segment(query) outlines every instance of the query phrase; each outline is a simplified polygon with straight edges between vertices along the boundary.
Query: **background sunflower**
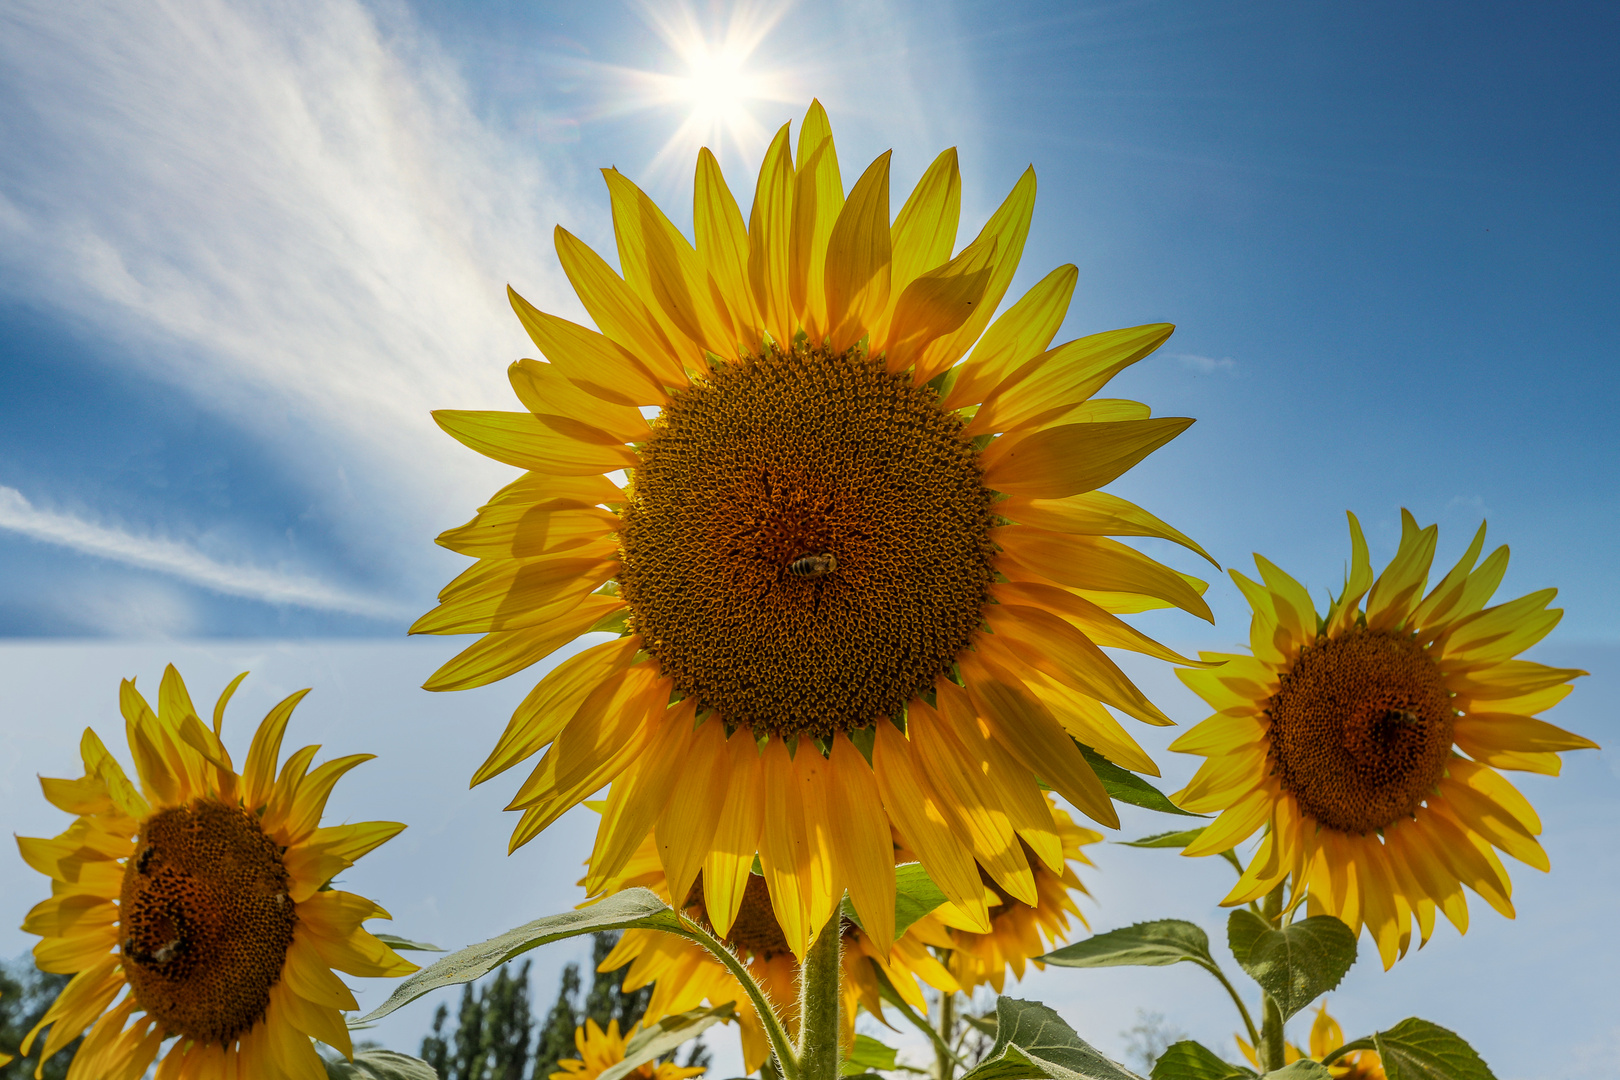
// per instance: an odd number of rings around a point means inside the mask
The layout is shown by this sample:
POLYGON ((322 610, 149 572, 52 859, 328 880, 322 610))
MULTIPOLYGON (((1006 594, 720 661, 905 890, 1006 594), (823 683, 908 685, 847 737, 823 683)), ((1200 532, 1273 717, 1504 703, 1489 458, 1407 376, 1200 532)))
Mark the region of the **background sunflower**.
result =
POLYGON ((161 1074, 219 1080, 251 1075, 284 1075, 295 1080, 324 1080, 327 1073, 310 1040, 317 1039, 352 1058, 353 1047, 342 1013, 359 1007, 334 970, 357 976, 399 976, 417 970, 361 926, 366 919, 390 917, 370 900, 328 887, 332 877, 404 829, 398 823, 370 822, 321 827, 320 816, 337 780, 373 755, 350 755, 310 769, 318 746, 294 752, 277 772, 282 737, 304 690, 283 701, 260 723, 240 774, 220 739, 225 707, 245 673, 228 686, 214 707, 212 727, 204 726, 176 669, 165 669, 155 713, 129 680, 121 685, 120 702, 140 786, 134 785, 92 729, 82 736, 83 778, 41 780, 47 800, 78 819, 53 839, 18 838, 24 860, 52 880, 52 897, 34 906, 23 928, 42 937, 33 954, 41 970, 74 976, 21 1047, 25 1056, 41 1030, 48 1028, 40 1063, 90 1028, 67 1073, 74 1080, 136 1080, 162 1054, 161 1074))
POLYGON ((1183 853, 1196 856, 1224 852, 1264 827, 1264 840, 1223 905, 1246 904, 1291 881, 1290 907, 1304 901, 1310 914, 1326 912, 1372 934, 1386 969, 1408 950, 1414 920, 1425 943, 1439 910, 1463 933, 1469 927, 1464 885, 1511 919, 1511 883, 1497 849, 1537 869, 1548 870, 1537 813, 1497 769, 1558 774, 1560 753, 1597 744, 1534 717, 1566 697, 1579 672, 1516 658, 1555 627, 1562 611, 1546 608, 1557 591, 1549 588, 1487 608, 1506 568, 1509 550, 1502 546, 1482 561, 1483 524, 1459 563, 1425 593, 1438 533, 1402 512, 1402 543, 1387 568, 1375 579, 1359 522, 1349 515, 1353 557, 1344 588, 1320 618, 1305 587, 1257 554, 1262 583, 1231 572, 1253 607, 1249 656, 1203 652, 1204 659, 1225 661, 1219 668, 1177 671, 1183 681, 1219 712, 1178 738, 1170 748, 1208 758, 1175 800, 1190 811, 1221 813, 1183 853))

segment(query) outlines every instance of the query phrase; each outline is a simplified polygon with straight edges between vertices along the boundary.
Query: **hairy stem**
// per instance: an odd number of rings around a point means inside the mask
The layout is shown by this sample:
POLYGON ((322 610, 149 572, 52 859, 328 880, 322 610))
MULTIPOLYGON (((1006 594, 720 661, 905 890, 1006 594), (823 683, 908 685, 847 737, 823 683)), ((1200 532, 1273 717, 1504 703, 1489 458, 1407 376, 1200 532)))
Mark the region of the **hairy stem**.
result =
POLYGON ((1284 1037, 1284 1022, 1280 1008, 1270 994, 1264 994, 1261 1037, 1257 1052, 1261 1074, 1283 1068, 1285 1064, 1284 1037))
POLYGON ((800 971, 801 1006, 800 1011, 800 1080, 838 1080, 840 1061, 840 989, 841 913, 837 909, 809 948, 800 971))
POLYGON ((955 994, 947 991, 941 993, 937 1030, 935 1064, 935 1080, 953 1080, 955 1072, 955 1059, 949 1048, 955 1024, 955 994))
POLYGON ((701 926, 682 915, 681 919, 684 935, 701 945, 726 967, 744 988, 765 1030, 783 1080, 800 1080, 800 1065, 786 1030, 772 1004, 746 967, 733 952, 701 926))

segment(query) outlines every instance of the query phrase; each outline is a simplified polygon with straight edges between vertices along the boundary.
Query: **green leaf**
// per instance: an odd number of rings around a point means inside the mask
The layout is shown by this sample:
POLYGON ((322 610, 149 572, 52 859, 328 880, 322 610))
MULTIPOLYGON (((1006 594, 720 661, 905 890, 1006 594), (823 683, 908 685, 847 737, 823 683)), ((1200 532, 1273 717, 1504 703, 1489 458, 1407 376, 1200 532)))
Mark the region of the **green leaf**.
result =
POLYGON ((1107 792, 1114 800, 1169 814, 1205 818, 1209 815, 1194 814, 1175 805, 1160 791, 1137 775, 1111 762, 1091 747, 1076 741, 1077 745, 1107 792))
POLYGON ((1165 966, 1184 961, 1192 962, 1213 972, 1218 972, 1218 967, 1210 953, 1207 934, 1194 924, 1180 920, 1160 920, 1142 923, 1096 935, 1064 947, 1039 958, 1043 962, 1059 966, 1083 968, 1118 966, 1165 966))
POLYGON ((389 1050, 371 1050, 356 1053, 352 1063, 341 1059, 322 1058, 329 1080, 440 1080, 433 1068, 421 1060, 389 1050))
POLYGON ((1141 848, 1168 848, 1183 849, 1199 837, 1203 831, 1201 827, 1193 830, 1174 831, 1155 834, 1132 841, 1114 841, 1117 845, 1141 848))
POLYGON ((698 1008, 665 1017, 639 1030, 627 1043, 623 1060, 602 1071, 595 1080, 619 1080, 641 1066, 661 1058, 717 1023, 727 1022, 735 1018, 735 1003, 728 1002, 714 1008, 698 1008))
MULTIPOLYGON (((946 902, 947 896, 931 880, 921 863, 906 863, 895 868, 896 881, 895 938, 902 936, 914 923, 946 902)), ((864 926, 847 895, 842 902, 842 913, 863 930, 864 926)))
POLYGON ((1109 1060, 1079 1037, 1053 1010, 1039 1003, 1002 997, 997 1000, 997 1033, 995 1043, 985 1058, 974 1068, 963 1075, 959 1080, 1142 1080, 1138 1076, 1109 1060))
POLYGON ((449 955, 404 980, 383 1005, 356 1021, 362 1023, 373 1021, 440 987, 473 981, 515 957, 544 944, 601 930, 647 928, 679 933, 683 930, 675 912, 652 892, 643 888, 635 888, 613 895, 590 907, 545 917, 449 955))
POLYGON ((1438 1025, 1414 1017, 1405 1019, 1387 1031, 1375 1033, 1372 1038, 1388 1080, 1495 1080, 1494 1074, 1468 1043, 1453 1032, 1438 1025))
POLYGON ((1170 1045, 1157 1060, 1151 1074, 1151 1080, 1249 1080, 1257 1075, 1253 1070, 1229 1063, 1201 1044, 1191 1040, 1183 1040, 1170 1045))
POLYGON ((396 951, 420 951, 443 952, 448 951, 443 948, 432 944, 413 941, 395 935, 384 933, 374 933, 373 936, 396 951))
POLYGON ((860 1073, 881 1070, 892 1070, 896 1068, 895 1062, 897 1050, 865 1034, 857 1034, 852 1051, 844 1056, 840 1072, 845 1076, 853 1076, 860 1073))
POLYGON ((1267 1072, 1261 1080, 1332 1080, 1332 1074, 1326 1067, 1309 1058, 1300 1058, 1281 1069, 1267 1072))
POLYGON ((1238 963, 1276 1001, 1286 1021, 1320 995, 1336 987, 1356 960, 1356 935, 1335 916, 1319 915, 1273 930, 1267 920, 1247 909, 1236 909, 1228 918, 1228 942, 1238 963))

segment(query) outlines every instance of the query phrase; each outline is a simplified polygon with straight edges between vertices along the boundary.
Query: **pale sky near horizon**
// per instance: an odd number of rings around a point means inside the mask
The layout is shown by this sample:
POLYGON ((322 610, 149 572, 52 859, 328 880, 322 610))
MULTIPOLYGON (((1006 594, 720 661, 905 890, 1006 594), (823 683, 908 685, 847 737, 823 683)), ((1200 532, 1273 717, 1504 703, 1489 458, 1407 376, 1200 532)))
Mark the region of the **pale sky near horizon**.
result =
MULTIPOLYGON (((952 3, 904 2, 605 4, 343 0, 52 3, 16 0, 0 13, 0 478, 0 739, 0 832, 57 831, 31 777, 61 773, 85 723, 115 734, 118 678, 153 686, 170 658, 209 695, 242 666, 256 669, 235 709, 239 735, 280 688, 310 687, 305 740, 382 755, 339 787, 344 812, 413 824, 363 872, 408 934, 460 945, 534 914, 515 889, 567 906, 590 826, 577 815, 508 861, 499 783, 467 793, 464 780, 528 682, 448 698, 415 688, 461 640, 405 641, 403 630, 465 561, 432 545, 510 474, 438 433, 430 408, 514 408, 504 367, 532 350, 503 297, 509 282, 543 308, 582 319, 550 246, 558 222, 615 259, 601 167, 618 166, 688 228, 693 154, 708 141, 744 203, 767 135, 818 96, 830 112, 846 185, 882 150, 895 149, 893 205, 943 146, 960 147, 968 237, 1029 163, 1040 177, 1035 225, 1012 296, 1064 261, 1080 266, 1080 284, 1061 338, 1162 319, 1179 331, 1110 390, 1200 422, 1116 485, 1242 571, 1259 550, 1323 595, 1344 573, 1347 508, 1362 518, 1378 567, 1393 553, 1402 505, 1441 527, 1441 560, 1457 556, 1482 518, 1515 554, 1501 596, 1556 585, 1567 616, 1536 656, 1593 671, 1550 719, 1613 746, 1620 643, 1614 537, 1620 529, 1614 332, 1620 233, 1619 11, 1594 3, 1311 6, 1270 2, 952 3), (694 121, 694 94, 745 99, 727 126, 694 121)), ((1610 1076, 1620 1055, 1620 952, 1583 920, 1603 921, 1620 882, 1620 766, 1605 752, 1571 755, 1563 777, 1522 782, 1546 819, 1551 876, 1513 866, 1522 916, 1503 921, 1479 901, 1466 939, 1449 930, 1387 976, 1363 961, 1342 995, 1347 1030, 1420 1012, 1474 1037, 1502 1078, 1610 1076)), ((1129 973, 1050 972, 1015 992, 1067 1007, 1081 1033, 1114 1052, 1139 1003, 1212 1043, 1232 1024, 1180 969, 1129 973)), ((1217 926, 1218 867, 1115 847, 1102 855, 1094 927, 1177 913, 1217 926)), ((1228 648, 1246 637, 1247 611, 1231 582, 1185 552, 1155 542, 1147 550, 1210 581, 1214 628, 1177 612, 1143 615, 1138 624, 1181 649, 1228 648)), ((0 846, 0 955, 26 947, 15 927, 42 883, 0 846)), ((1203 712, 1162 669, 1139 668, 1181 724, 1203 712)), ((412 1051, 422 1006, 387 1027, 412 1051)), ((561 953, 541 961, 536 995, 549 999, 561 953)), ((1191 769, 1159 752, 1169 787, 1191 769)))

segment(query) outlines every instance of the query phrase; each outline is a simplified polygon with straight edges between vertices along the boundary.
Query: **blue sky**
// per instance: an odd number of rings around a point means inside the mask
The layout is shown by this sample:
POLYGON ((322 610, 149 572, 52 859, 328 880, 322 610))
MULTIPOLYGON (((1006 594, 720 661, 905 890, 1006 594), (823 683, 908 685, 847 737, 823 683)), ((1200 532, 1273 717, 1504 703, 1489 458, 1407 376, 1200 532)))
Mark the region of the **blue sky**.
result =
MULTIPOLYGON (((29 677, 0 696, 0 731, 40 723, 22 688, 51 680, 100 690, 107 718, 120 675, 156 682, 162 655, 280 656, 277 678, 301 685, 398 679, 400 715, 466 719, 481 746, 504 719, 493 698, 449 702, 412 690, 454 642, 404 643, 401 633, 463 561, 431 545, 509 474, 438 433, 429 408, 512 408, 503 368, 532 350, 503 299, 508 281, 545 309, 582 318, 551 253, 550 228, 560 222, 612 257, 607 197, 595 169, 616 164, 686 224, 694 149, 681 89, 691 38, 753 40, 751 127, 712 142, 739 195, 748 192, 765 136, 819 95, 831 114, 846 178, 892 146, 897 199, 941 147, 960 147, 967 236, 1031 162, 1041 181, 1035 223, 1015 292, 1064 261, 1081 268, 1065 337, 1163 319, 1180 327, 1162 351, 1118 380, 1119 393, 1200 422, 1115 486, 1193 535, 1228 567, 1261 550, 1321 593, 1343 573, 1347 508, 1362 516, 1378 564, 1394 551, 1401 505, 1442 526, 1441 558, 1458 553, 1481 518, 1515 552, 1505 594, 1556 584, 1568 614, 1549 646, 1591 668, 1563 721, 1610 745, 1620 642, 1614 536, 1620 528, 1620 454, 1613 435, 1620 202, 1615 8, 1595 4, 939 3, 695 4, 685 15, 611 0, 589 5, 323 2, 63 5, 18 0, 0 14, 0 492, 0 663, 29 677)), ((1575 876, 1554 858, 1573 905, 1611 895, 1620 840, 1612 758, 1592 753, 1546 793, 1604 857, 1575 876)), ((1246 614, 1235 588, 1213 581, 1214 629, 1180 614, 1143 616, 1142 626, 1182 647, 1226 647, 1245 636, 1246 614)), ((324 742, 386 746, 387 716, 356 700, 324 742)), ((439 785, 421 810, 500 836, 492 811, 467 816, 459 781, 439 785)), ((0 826, 37 818, 31 782, 0 786, 0 826)), ((1570 978, 1558 965, 1500 972, 1506 980, 1570 978)), ((1183 569, 1200 572, 1185 552, 1148 545, 1183 569)), ((1481 963, 1477 928, 1455 953, 1481 963)), ((27 906, 0 890, 8 926, 27 906)), ((1620 1028, 1591 1033, 1620 1054, 1620 1028)), ((59 721, 76 733, 90 705, 59 721)))

